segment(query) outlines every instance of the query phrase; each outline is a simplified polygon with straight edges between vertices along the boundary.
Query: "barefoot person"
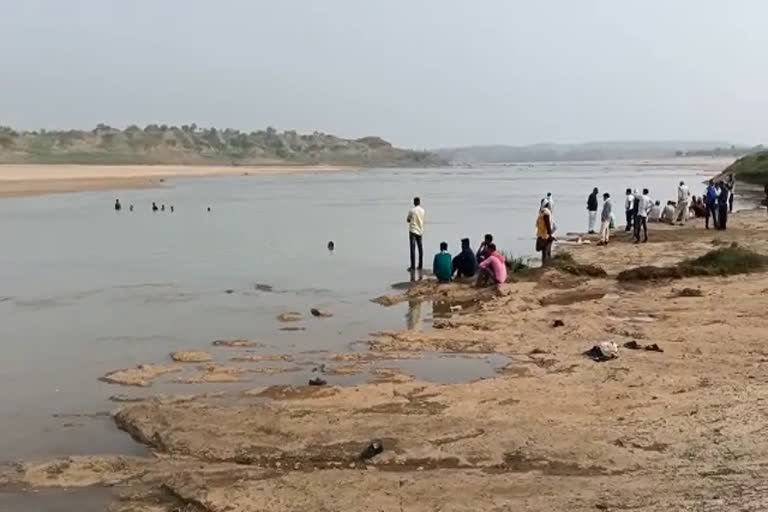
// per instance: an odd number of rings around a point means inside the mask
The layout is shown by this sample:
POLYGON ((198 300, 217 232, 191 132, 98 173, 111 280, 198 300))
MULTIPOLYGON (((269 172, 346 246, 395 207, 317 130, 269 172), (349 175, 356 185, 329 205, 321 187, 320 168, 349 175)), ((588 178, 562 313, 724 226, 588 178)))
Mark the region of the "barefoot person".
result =
POLYGON ((448 244, 445 242, 440 242, 440 251, 434 256, 433 263, 433 273, 441 284, 450 282, 452 275, 452 259, 451 255, 448 251, 448 244))
POLYGON ((406 219, 409 226, 410 263, 409 271, 416 269, 415 254, 416 248, 418 248, 419 257, 418 264, 418 270, 423 270, 423 245, 424 223, 425 212, 421 205, 420 197, 413 198, 413 207, 409 212, 406 219))
POLYGON ((595 187, 592 192, 589 196, 587 201, 588 219, 589 222, 588 227, 588 234, 595 234, 595 225, 597 217, 598 207, 598 194, 599 192, 597 187, 595 187))
POLYGON ((479 269, 477 285, 480 286, 485 286, 491 279, 495 284, 505 283, 507 276, 506 264, 502 255, 497 252, 495 244, 490 244, 491 255, 487 258, 479 265, 479 269))
POLYGON ((554 231, 551 212, 546 206, 542 206, 540 209, 536 224, 537 235, 536 242, 536 250, 542 253, 542 266, 545 266, 549 264, 551 260, 551 247, 554 241, 553 233, 554 231))

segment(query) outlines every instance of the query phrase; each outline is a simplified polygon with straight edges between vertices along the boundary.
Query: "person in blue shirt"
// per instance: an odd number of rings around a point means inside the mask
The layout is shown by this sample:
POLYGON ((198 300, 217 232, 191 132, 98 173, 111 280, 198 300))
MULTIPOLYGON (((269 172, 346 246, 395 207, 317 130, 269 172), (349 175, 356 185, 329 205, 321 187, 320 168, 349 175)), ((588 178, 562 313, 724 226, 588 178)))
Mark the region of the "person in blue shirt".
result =
POLYGON ((711 215, 714 229, 717 229, 718 225, 717 208, 717 203, 718 193, 713 180, 710 180, 706 192, 705 200, 706 210, 705 227, 709 230, 709 221, 711 215))
POLYGON ((440 247, 440 252, 435 255, 433 262, 433 272, 439 282, 443 283, 450 282, 452 273, 452 258, 450 253, 448 253, 448 244, 445 242, 441 242, 440 247))
POLYGON ((452 272, 459 278, 466 277, 464 278, 472 277, 477 273, 477 259, 470 245, 470 241, 467 237, 461 240, 462 251, 458 255, 453 258, 452 267, 452 272))

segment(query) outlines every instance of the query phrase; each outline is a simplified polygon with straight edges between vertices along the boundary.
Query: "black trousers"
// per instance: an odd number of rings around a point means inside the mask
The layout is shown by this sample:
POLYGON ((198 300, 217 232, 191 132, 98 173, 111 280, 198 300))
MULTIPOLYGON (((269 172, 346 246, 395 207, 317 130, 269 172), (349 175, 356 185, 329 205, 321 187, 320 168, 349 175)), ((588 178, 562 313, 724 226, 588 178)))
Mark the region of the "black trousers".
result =
POLYGON ((412 233, 409 233, 410 257, 410 268, 413 269, 417 268, 415 264, 415 251, 418 246, 419 259, 418 264, 418 269, 422 270, 423 266, 423 236, 412 233))
POLYGON ((710 217, 712 218, 713 228, 716 229, 718 228, 717 207, 713 205, 706 205, 706 212, 705 225, 706 229, 709 229, 709 225, 710 217))
POLYGON ((626 224, 625 231, 629 232, 633 227, 634 213, 634 211, 630 209, 625 211, 626 217, 626 224))
POLYGON ((636 241, 640 242, 640 232, 642 227, 644 237, 644 241, 648 241, 647 226, 647 217, 639 216, 639 215, 634 218, 634 237, 636 241))
POLYGON ((719 211, 717 229, 723 230, 727 230, 727 222, 729 210, 728 204, 724 203, 719 205, 719 211))

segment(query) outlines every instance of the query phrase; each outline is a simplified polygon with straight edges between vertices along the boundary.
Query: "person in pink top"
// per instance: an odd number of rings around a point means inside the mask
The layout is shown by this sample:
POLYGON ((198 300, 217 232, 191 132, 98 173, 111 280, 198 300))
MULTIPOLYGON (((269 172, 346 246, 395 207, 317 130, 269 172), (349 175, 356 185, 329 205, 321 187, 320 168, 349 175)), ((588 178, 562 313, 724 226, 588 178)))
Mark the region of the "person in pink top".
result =
POLYGON ((478 286, 485 286, 491 278, 494 283, 498 284, 506 282, 507 272, 505 260, 501 254, 497 252, 495 244, 490 244, 488 247, 491 256, 483 260, 479 265, 478 286))

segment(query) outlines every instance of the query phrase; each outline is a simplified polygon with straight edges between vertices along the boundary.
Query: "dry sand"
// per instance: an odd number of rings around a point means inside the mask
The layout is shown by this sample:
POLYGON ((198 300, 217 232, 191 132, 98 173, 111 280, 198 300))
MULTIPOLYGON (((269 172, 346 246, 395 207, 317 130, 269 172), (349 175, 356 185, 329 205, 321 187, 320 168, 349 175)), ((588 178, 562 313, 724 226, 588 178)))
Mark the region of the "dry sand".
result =
MULTIPOLYGON (((438 384, 420 381, 383 368, 372 382, 346 387, 275 386, 214 396, 162 397, 124 405, 113 413, 117 425, 154 450, 154 458, 82 457, 26 463, 0 476, 5 486, 54 487, 115 486, 114 511, 165 512, 176 510, 248 512, 296 510, 393 511, 620 511, 768 510, 766 419, 768 412, 768 315, 768 273, 621 285, 614 279, 617 271, 637 264, 670 262, 705 252, 717 244, 736 238, 744 245, 768 254, 768 220, 763 211, 736 215, 728 233, 708 232, 699 227, 651 229, 651 243, 634 247, 618 235, 608 248, 588 246, 573 250, 577 259, 601 265, 609 271, 608 278, 575 280, 551 270, 530 281, 506 284, 478 309, 442 321, 439 329, 422 332, 388 332, 371 334, 372 358, 439 352, 501 353, 511 360, 497 377, 458 384, 438 384), (618 359, 597 364, 581 353, 600 341, 631 342, 658 344, 664 352, 620 349, 618 359), (373 439, 383 442, 384 452, 369 459, 360 456, 373 439), (700 296, 680 296, 683 288, 700 290, 700 296)), ((467 288, 449 284, 440 295, 466 297, 467 288)), ((328 359, 357 362, 359 357, 341 353, 328 359)))
POLYGON ((174 178, 257 175, 291 173, 340 171, 357 169, 352 167, 319 165, 297 166, 186 166, 152 165, 14 165, 0 165, 0 197, 15 197, 97 190, 145 188, 160 186, 164 181, 174 178))

